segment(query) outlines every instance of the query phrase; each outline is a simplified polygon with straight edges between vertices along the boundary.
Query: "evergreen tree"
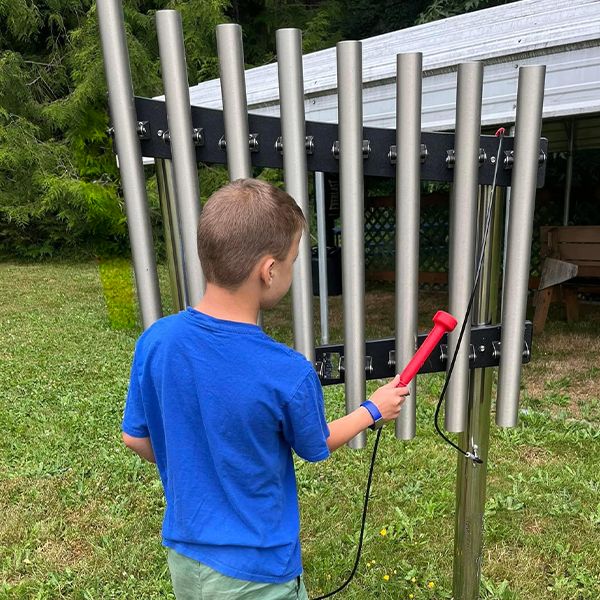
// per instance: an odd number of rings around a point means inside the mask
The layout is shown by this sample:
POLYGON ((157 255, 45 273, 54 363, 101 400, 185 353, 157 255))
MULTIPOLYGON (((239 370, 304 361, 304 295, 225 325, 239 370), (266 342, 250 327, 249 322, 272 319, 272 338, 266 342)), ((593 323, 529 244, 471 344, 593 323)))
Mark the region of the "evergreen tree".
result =
MULTIPOLYGON (((128 247, 124 213, 118 186, 119 180, 111 144, 107 134, 108 120, 105 78, 95 5, 90 0, 0 0, 0 172, 0 253, 38 258, 70 248, 90 252, 124 252, 128 247)), ((184 0, 169 2, 157 0, 124 2, 126 30, 134 89, 137 95, 157 95, 162 91, 154 18, 155 10, 175 7, 182 12, 190 82, 216 75, 214 27, 224 20, 225 0, 184 0)), ((150 193, 153 219, 159 221, 155 195, 150 193)))

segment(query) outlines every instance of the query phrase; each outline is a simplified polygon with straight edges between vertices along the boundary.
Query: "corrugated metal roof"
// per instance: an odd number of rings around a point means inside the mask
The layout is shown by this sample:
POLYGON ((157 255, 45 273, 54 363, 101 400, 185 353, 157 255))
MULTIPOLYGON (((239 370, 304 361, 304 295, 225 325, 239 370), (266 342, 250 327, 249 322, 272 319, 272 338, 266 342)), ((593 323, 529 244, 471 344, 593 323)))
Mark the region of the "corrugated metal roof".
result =
MULTIPOLYGON (((600 0, 524 0, 516 2, 394 32, 363 40, 363 108, 365 126, 395 127, 395 85, 396 53, 419 51, 423 53, 423 130, 453 129, 455 120, 456 68, 460 62, 479 60, 485 63, 482 117, 483 125, 513 123, 519 65, 547 64, 544 118, 600 112, 600 0)), ((333 122, 337 121, 336 64, 335 47, 303 56, 306 119, 333 122)), ((279 115, 277 65, 270 64, 245 72, 249 112, 279 115)), ((222 108, 220 82, 216 79, 190 87, 191 104, 216 108, 222 108)))

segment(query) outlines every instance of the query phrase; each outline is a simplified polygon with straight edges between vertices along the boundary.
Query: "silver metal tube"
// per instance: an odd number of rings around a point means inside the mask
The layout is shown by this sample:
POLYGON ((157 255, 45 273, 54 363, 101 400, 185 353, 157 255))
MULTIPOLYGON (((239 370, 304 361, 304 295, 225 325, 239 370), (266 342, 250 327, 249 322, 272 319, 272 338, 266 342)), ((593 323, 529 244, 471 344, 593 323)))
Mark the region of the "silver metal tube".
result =
POLYGON ((502 309, 502 339, 496 412, 496 424, 501 427, 514 427, 517 423, 518 415, 523 345, 527 298, 535 196, 540 149, 540 138, 545 75, 545 66, 528 66, 519 68, 519 76, 515 132, 514 159, 509 227, 507 242, 508 247, 505 268, 505 280, 502 309))
POLYGON ((315 172, 315 186, 316 208, 317 231, 318 245, 318 270, 319 292, 320 321, 321 333, 321 343, 325 345, 329 343, 328 311, 328 284, 327 267, 328 263, 327 252, 326 226, 325 191, 324 172, 315 172))
POLYGON ((159 10, 156 14, 156 20, 162 75, 164 86, 173 168, 178 218, 172 225, 180 228, 185 276, 186 302, 193 306, 201 299, 204 291, 204 279, 198 255, 197 244, 197 227, 200 214, 200 199, 196 155, 192 137, 193 132, 183 33, 180 13, 174 10, 159 10))
POLYGON ((563 225, 567 227, 570 213, 570 201, 572 181, 573 161, 574 142, 575 134, 575 120, 571 118, 567 129, 568 137, 568 150, 566 171, 565 178, 564 206, 563 217, 563 225))
MULTIPOLYGON (((483 464, 477 464, 461 455, 458 456, 457 475, 453 588, 455 600, 477 600, 479 596, 483 541, 483 519, 485 506, 487 463, 488 456, 493 368, 471 370, 470 376, 469 399, 465 431, 459 435, 459 446, 475 453, 483 460, 483 464)), ((503 229, 502 218, 502 189, 496 189, 494 209, 478 287, 473 308, 472 322, 475 326, 497 323, 498 305, 498 290, 503 229)), ((491 186, 484 186, 480 195, 478 218, 478 255, 481 250, 483 229, 490 200, 491 186)))
MULTIPOLYGON (((507 186, 505 196, 504 226, 504 232, 503 239, 506 240, 508 239, 508 232, 509 220, 511 197, 511 190, 510 186, 507 186)), ((504 242, 503 246, 503 250, 502 265, 506 264, 507 245, 504 242)), ((515 130, 514 124, 509 127, 509 136, 514 138, 515 130)), ((504 270, 502 270, 502 289, 504 289, 504 280, 505 274, 504 270)), ((502 315, 500 320, 502 323, 502 315)))
POLYGON ((219 24, 216 29, 219 61, 225 134, 228 170, 231 182, 237 179, 251 177, 252 171, 249 147, 249 134, 247 114, 247 104, 242 36, 242 28, 236 24, 219 24))
POLYGON ((182 251, 175 196, 172 163, 171 159, 155 159, 158 194, 162 213, 167 262, 173 310, 179 312, 187 307, 182 251))
MULTIPOLYGON (((396 273, 395 282, 396 372, 400 372, 412 357, 417 347, 418 323, 419 259, 421 128, 422 53, 411 53, 397 55, 396 146, 397 150, 396 171, 396 273)), ((410 394, 404 403, 399 417, 396 422, 396 438, 406 440, 414 438, 416 429, 416 376, 409 385, 410 394)))
MULTIPOLYGON (((363 153, 362 148, 363 133, 362 114, 362 43, 355 41, 344 41, 337 44, 337 71, 340 178, 340 192, 342 231, 342 271, 344 326, 344 352, 346 409, 348 413, 358 408, 365 398, 365 310, 364 209, 363 153)), ((367 437, 364 431, 348 443, 351 448, 363 448, 367 437)))
MULTIPOLYGON (((280 98, 280 116, 283 145, 284 179, 286 190, 296 201, 301 208, 309 224, 310 221, 306 159, 306 141, 304 103, 304 90, 302 60, 302 35, 300 29, 281 29, 276 32, 276 41, 280 98)), ((292 290, 294 337, 295 349, 304 355, 310 362, 314 362, 313 303, 312 287, 310 234, 307 230, 302 235, 298 257, 295 263, 292 290)))
MULTIPOLYGON (((475 256, 475 234, 478 190, 479 144, 481 124, 481 109, 483 74, 483 65, 477 61, 458 65, 457 110, 455 142, 455 173, 451 204, 450 221, 449 284, 449 310, 459 320, 459 325, 449 337, 448 357, 453 358, 463 317, 466 313, 473 284, 475 256)), ((455 432, 465 431, 469 383, 469 345, 471 326, 468 320, 464 335, 464 342, 459 350, 447 393, 445 417, 445 426, 448 431, 455 432)))
POLYGON ((143 326, 145 329, 162 316, 160 293, 147 200, 140 143, 137 133, 138 123, 134 103, 128 51, 126 42, 122 4, 120 0, 98 0, 97 7, 99 26, 109 97, 109 105, 114 132, 128 225, 136 287, 143 326))

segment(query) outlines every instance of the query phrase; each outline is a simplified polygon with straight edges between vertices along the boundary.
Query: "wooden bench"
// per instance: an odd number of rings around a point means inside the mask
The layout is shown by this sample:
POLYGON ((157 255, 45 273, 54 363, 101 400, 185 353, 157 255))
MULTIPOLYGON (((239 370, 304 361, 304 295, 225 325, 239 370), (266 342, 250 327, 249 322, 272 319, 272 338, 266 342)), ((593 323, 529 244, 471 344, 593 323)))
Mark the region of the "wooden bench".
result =
POLYGON ((538 333, 543 331, 550 303, 555 300, 565 302, 567 322, 578 321, 579 310, 577 293, 583 290, 600 291, 600 226, 545 226, 540 228, 542 266, 539 286, 535 296, 534 332, 538 333))

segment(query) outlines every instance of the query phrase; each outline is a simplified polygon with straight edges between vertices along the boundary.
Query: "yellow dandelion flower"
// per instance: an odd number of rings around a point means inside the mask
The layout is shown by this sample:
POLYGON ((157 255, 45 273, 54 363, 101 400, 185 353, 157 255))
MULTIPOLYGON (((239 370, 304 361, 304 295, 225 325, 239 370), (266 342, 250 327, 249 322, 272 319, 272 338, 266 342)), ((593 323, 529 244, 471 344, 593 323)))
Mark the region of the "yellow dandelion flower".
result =
POLYGON ((382 528, 379 533, 380 533, 381 536, 386 536, 387 534, 387 530, 386 528, 382 528))
POLYGON ((414 598, 414 594, 410 593, 412 594, 409 594, 409 599, 413 599, 414 598))
POLYGON ((395 576, 397 574, 397 570, 394 570, 393 573, 395 576))
POLYGON ((416 583, 416 578, 414 577, 412 577, 411 580, 412 583, 416 583))
POLYGON ((385 581, 389 581, 390 577, 388 574, 385 574, 383 577, 383 578, 385 581))
POLYGON ((433 589, 435 587, 435 583, 432 581, 430 581, 427 585, 427 586, 429 589, 433 589))

